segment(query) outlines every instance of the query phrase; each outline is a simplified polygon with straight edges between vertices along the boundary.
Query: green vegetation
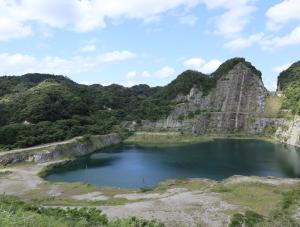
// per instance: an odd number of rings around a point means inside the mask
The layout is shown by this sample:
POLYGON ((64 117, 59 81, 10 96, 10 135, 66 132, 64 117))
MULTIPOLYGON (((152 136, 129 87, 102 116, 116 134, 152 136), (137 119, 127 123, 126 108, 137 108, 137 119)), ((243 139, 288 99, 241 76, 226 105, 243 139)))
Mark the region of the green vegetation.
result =
POLYGON ((206 188, 210 187, 215 184, 215 182, 211 180, 204 180, 190 179, 186 179, 182 178, 184 179, 172 179, 164 180, 159 186, 152 188, 151 192, 152 191, 157 192, 163 192, 169 189, 176 188, 184 188, 188 189, 192 191, 195 190, 202 190, 206 188))
POLYGON ((265 108, 263 113, 263 117, 268 117, 272 118, 275 117, 279 117, 281 108, 282 106, 283 98, 276 95, 269 95, 266 99, 265 108))
POLYGON ((296 81, 300 80, 300 61, 293 63, 287 70, 286 70, 280 73, 279 77, 278 78, 278 85, 281 91, 282 90, 283 90, 289 86, 296 81))
POLYGON ((0 179, 3 177, 5 177, 13 172, 10 171, 1 171, 0 174, 0 179))
POLYGON ((265 218, 261 215, 255 212, 251 211, 246 211, 245 214, 243 214, 237 213, 232 216, 231 221, 229 225, 229 227, 240 227, 244 226, 249 227, 255 226, 255 224, 257 224, 263 221, 264 219, 265 218))
POLYGON ((211 74, 213 78, 214 77, 219 78, 223 75, 228 73, 235 65, 241 62, 242 62, 248 66, 251 69, 252 73, 260 77, 262 76, 261 72, 254 67, 250 62, 247 62, 244 58, 240 58, 236 57, 238 58, 233 58, 226 61, 213 73, 211 74))
MULTIPOLYGON (((87 86, 78 84, 63 76, 59 76, 44 74, 27 74, 22 76, 0 77, 0 150, 28 147, 46 143, 69 139, 78 136, 87 134, 105 134, 111 132, 122 132, 126 137, 128 134, 125 129, 121 126, 123 121, 135 121, 139 123, 143 120, 149 120, 153 121, 166 117, 174 107, 180 100, 175 99, 180 95, 187 95, 193 87, 202 91, 204 96, 206 95, 216 86, 217 80, 230 71, 234 66, 240 62, 247 64, 253 71, 256 75, 260 76, 260 72, 242 58, 234 58, 221 65, 217 71, 210 75, 206 75, 199 72, 189 70, 184 72, 168 85, 164 87, 157 87, 151 88, 146 85, 140 85, 127 88, 117 85, 104 86, 98 85, 87 86)), ((183 117, 192 118, 196 113, 191 113, 183 117)))
POLYGON ((177 188, 185 188, 191 190, 191 191, 196 190, 201 190, 205 188, 207 188, 213 184, 215 183, 212 181, 206 180, 208 181, 203 180, 203 181, 196 180, 183 178, 184 179, 167 179, 160 183, 160 185, 152 187, 141 187, 139 190, 140 193, 146 193, 151 192, 151 193, 155 192, 162 193, 170 189, 177 188))
POLYGON ((274 142, 271 138, 264 135, 258 135, 257 137, 253 136, 250 137, 244 133, 224 134, 225 135, 217 134, 205 135, 197 136, 181 132, 169 132, 137 132, 132 135, 123 141, 125 145, 131 145, 145 147, 159 147, 184 145, 189 144, 206 142, 211 141, 218 138, 222 139, 226 138, 235 139, 255 139, 263 140, 271 142, 274 142))
POLYGON ((191 135, 172 132, 156 132, 158 133, 152 132, 154 133, 148 132, 137 132, 124 141, 125 144, 132 145, 153 147, 160 146, 158 147, 165 146, 181 145, 192 143, 202 142, 206 142, 212 140, 210 137, 196 136, 191 135))
POLYGON ((276 132, 277 128, 275 125, 268 125, 264 128, 263 133, 263 135, 267 137, 271 137, 274 136, 275 132, 276 132))
POLYGON ((53 208, 43 208, 32 205, 25 203, 14 197, 8 196, 0 196, 0 226, 7 227, 21 226, 28 227, 32 226, 67 227, 86 227, 95 226, 108 227, 139 227, 137 226, 146 227, 159 227, 164 225, 151 221, 143 220, 132 217, 133 218, 124 219, 108 220, 107 216, 101 212, 101 210, 94 208, 67 209, 53 208))
POLYGON ((215 87, 218 80, 219 79, 233 69, 236 64, 242 62, 248 66, 252 71, 257 76, 261 77, 261 72, 259 71, 253 66, 248 62, 246 62, 244 58, 233 58, 223 63, 215 72, 210 75, 207 75, 200 72, 189 70, 186 71, 181 74, 173 81, 168 85, 159 91, 155 96, 168 100, 174 99, 179 94, 183 95, 187 95, 193 87, 194 87, 202 91, 204 96, 208 94, 211 89, 215 87))
POLYGON ((230 225, 231 227, 254 226, 300 226, 295 221, 293 217, 295 209, 299 206, 298 202, 300 198, 300 189, 299 185, 292 186, 286 185, 282 185, 279 187, 273 187, 275 186, 261 183, 235 183, 225 184, 222 182, 212 189, 213 192, 221 193, 222 198, 232 204, 241 205, 248 208, 245 212, 241 211, 232 215, 230 225))
POLYGON ((29 74, 19 77, 0 77, 0 88, 5 87, 0 96, 0 149, 9 149, 27 147, 40 144, 64 140, 72 138, 76 136, 87 134, 104 134, 115 131, 125 133, 126 135, 126 130, 119 126, 122 121, 127 120, 135 120, 136 116, 133 110, 137 109, 143 100, 154 94, 160 88, 151 88, 145 85, 141 85, 130 88, 125 88, 121 86, 115 85, 104 87, 100 85, 86 86, 77 84, 65 77, 40 74, 29 74))
POLYGON ((222 193, 223 198, 227 201, 234 204, 243 205, 248 207, 252 210, 261 214, 266 215, 275 207, 279 204, 282 199, 281 191, 274 190, 273 186, 265 184, 255 183, 240 183, 238 184, 220 185, 213 190, 216 192, 222 193))
POLYGON ((216 81, 214 77, 211 77, 196 71, 188 70, 181 74, 173 81, 161 91, 159 95, 164 98, 169 99, 175 99, 178 94, 187 95, 190 91, 192 87, 194 87, 199 89, 205 94, 203 95, 207 95, 212 88, 216 85, 216 81))
POLYGON ((295 114, 300 114, 300 61, 295 63, 291 66, 291 67, 281 73, 278 78, 278 85, 279 89, 283 92, 284 96, 284 98, 282 108, 291 110, 295 114))

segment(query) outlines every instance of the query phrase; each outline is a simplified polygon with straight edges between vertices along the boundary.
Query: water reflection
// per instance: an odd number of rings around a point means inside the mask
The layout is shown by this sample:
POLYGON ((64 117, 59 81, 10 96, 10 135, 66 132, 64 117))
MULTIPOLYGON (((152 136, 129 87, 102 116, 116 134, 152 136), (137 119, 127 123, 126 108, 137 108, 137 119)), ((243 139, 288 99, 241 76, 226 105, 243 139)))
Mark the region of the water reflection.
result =
POLYGON ((275 154, 278 160, 282 167, 286 172, 286 173, 288 176, 296 178, 296 177, 300 177, 300 153, 299 148, 293 146, 287 145, 274 145, 275 154))
POLYGON ((213 141, 197 144, 183 146, 162 148, 149 148, 127 147, 123 146, 110 148, 75 161, 65 166, 56 169, 47 179, 51 181, 65 181, 69 182, 80 181, 102 186, 112 186, 134 188, 156 185, 160 181, 169 178, 187 177, 208 178, 220 180, 235 175, 248 175, 286 177, 300 177, 300 154, 299 149, 289 146, 280 145, 258 140, 225 140, 220 139, 213 141))

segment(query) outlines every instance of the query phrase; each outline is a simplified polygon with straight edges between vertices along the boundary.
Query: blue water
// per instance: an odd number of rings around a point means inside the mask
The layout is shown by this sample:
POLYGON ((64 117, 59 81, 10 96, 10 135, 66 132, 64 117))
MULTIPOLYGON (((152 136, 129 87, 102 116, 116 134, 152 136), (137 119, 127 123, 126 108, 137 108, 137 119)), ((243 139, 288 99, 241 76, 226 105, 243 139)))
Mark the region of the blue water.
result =
POLYGON ((47 180, 57 182, 82 182, 100 186, 108 186, 130 188, 136 188, 156 185, 163 180, 173 178, 207 178, 219 180, 235 175, 288 177, 295 178, 300 176, 300 152, 295 148, 288 148, 284 145, 280 145, 258 140, 217 139, 213 141, 189 145, 159 148, 142 148, 130 146, 118 146, 105 149, 86 157, 77 160, 64 166, 55 169, 51 174, 46 177, 47 180))

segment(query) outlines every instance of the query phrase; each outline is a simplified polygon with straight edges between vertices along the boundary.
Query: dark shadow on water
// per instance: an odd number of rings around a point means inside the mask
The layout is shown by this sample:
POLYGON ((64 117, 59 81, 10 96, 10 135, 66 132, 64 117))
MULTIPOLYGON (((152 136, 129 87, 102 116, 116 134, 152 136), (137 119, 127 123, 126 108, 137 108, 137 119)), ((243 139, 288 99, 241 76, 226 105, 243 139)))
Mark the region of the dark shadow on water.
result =
POLYGON ((158 148, 143 148, 131 146, 121 146, 104 149, 100 152, 91 155, 77 160, 60 168, 57 168, 46 178, 51 181, 63 181, 72 182, 79 181, 94 184, 100 186, 110 186, 130 188, 136 188, 156 185, 161 181, 168 178, 207 178, 219 180, 232 176, 232 175, 290 177, 295 178, 300 176, 300 156, 299 149, 269 142, 257 140, 216 139, 217 140, 196 144, 191 144, 183 146, 166 147, 158 148))
POLYGON ((87 158, 81 158, 70 162, 58 168, 54 168, 51 172, 52 174, 56 174, 58 173, 62 174, 70 171, 84 169, 92 168, 97 167, 101 167, 110 166, 114 164, 114 162, 118 160, 118 157, 109 157, 98 159, 92 159, 89 157, 85 157, 87 158))

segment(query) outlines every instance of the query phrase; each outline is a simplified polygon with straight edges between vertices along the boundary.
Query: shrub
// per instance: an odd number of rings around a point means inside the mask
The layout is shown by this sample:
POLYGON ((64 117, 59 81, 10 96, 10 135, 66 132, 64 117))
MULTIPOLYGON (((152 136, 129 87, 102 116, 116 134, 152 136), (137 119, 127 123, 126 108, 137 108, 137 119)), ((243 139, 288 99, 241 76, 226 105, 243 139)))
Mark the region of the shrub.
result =
POLYGON ((240 227, 244 226, 249 227, 256 226, 254 225, 264 221, 265 219, 263 216, 253 211, 248 210, 248 211, 245 212, 245 214, 237 213, 232 216, 231 221, 229 225, 229 227, 240 227))

